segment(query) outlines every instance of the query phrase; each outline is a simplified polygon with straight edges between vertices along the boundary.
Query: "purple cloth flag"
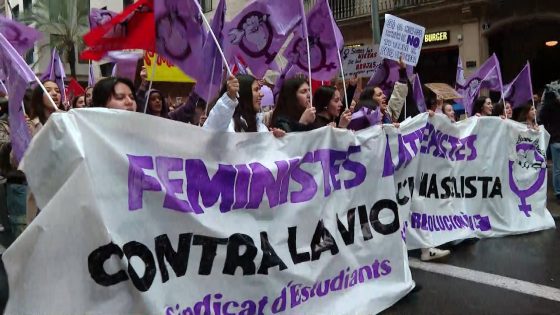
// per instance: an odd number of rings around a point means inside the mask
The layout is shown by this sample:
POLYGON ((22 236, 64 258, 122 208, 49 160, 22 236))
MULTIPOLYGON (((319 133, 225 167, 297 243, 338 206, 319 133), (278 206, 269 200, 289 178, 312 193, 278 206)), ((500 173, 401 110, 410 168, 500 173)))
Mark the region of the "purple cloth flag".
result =
POLYGON ((118 14, 118 13, 108 10, 93 8, 92 8, 90 12, 89 19, 90 30, 98 27, 108 22, 109 21, 118 14))
POLYGON ((93 66, 93 64, 90 60, 89 66, 88 77, 88 87, 92 87, 94 86, 96 82, 95 77, 93 66))
MULTIPOLYGON (((217 96, 221 88, 223 69, 223 61, 216 45, 216 43, 209 33, 203 47, 203 60, 199 61, 209 70, 203 72, 202 78, 197 82, 194 88, 195 93, 197 94, 208 103, 217 96)), ((223 46, 223 36, 222 31, 225 23, 226 5, 225 0, 220 0, 211 23, 211 29, 215 35, 218 41, 220 46, 223 46)))
POLYGON ((479 94, 481 88, 486 88, 497 91, 503 91, 499 62, 495 54, 493 54, 473 75, 466 80, 464 85, 457 84, 457 91, 463 95, 463 106, 464 106, 468 116, 472 116, 472 107, 475 99, 479 94))
POLYGON ((51 61, 48 66, 46 70, 39 80, 43 81, 48 80, 55 82, 59 88, 60 92, 62 96, 62 101, 66 103, 65 82, 66 76, 63 64, 60 58, 60 56, 56 48, 53 48, 51 55, 51 61))
MULTIPOLYGON (((319 0, 309 12, 306 20, 308 33, 312 78, 316 80, 329 80, 337 75, 340 67, 338 57, 338 51, 343 48, 344 43, 342 35, 333 18, 332 13, 327 0, 319 0)), ((307 43, 302 31, 296 31, 290 43, 285 50, 284 55, 294 67, 301 69, 303 72, 308 73, 308 58, 307 43)))
POLYGON ((427 110, 424 96, 421 82, 419 76, 419 74, 416 74, 414 80, 412 87, 413 96, 417 107, 420 112, 426 112, 427 110))
POLYGON ((260 0, 267 4, 273 14, 271 16, 272 25, 277 33, 281 35, 289 35, 292 31, 301 21, 301 16, 299 4, 299 0, 260 0))
POLYGON ((504 86, 504 99, 512 104, 512 108, 520 107, 524 105, 528 102, 532 100, 533 93, 530 66, 529 61, 525 66, 512 82, 504 86))
MULTIPOLYGON (((377 68, 367 84, 367 86, 377 86, 381 88, 386 96, 390 99, 395 83, 399 81, 399 66, 398 62, 388 59, 384 59, 382 63, 377 68)), ((406 66, 407 77, 411 77, 413 72, 413 67, 409 65, 406 66)))
POLYGON ((42 38, 42 33, 33 28, 27 26, 21 23, 16 22, 1 16, 0 17, 0 33, 7 39, 20 55, 25 55, 34 45, 38 40, 42 38))
POLYGON ((26 89, 30 82, 34 81, 35 77, 34 73, 16 50, 2 34, 0 34, 0 67, 6 76, 6 80, 9 97, 9 112, 10 138, 14 154, 18 162, 21 160, 31 140, 31 135, 26 123, 22 105, 23 99, 26 89))
POLYGON ((114 78, 115 76, 127 78, 133 81, 135 80, 138 60, 143 56, 137 53, 121 51, 110 51, 107 55, 108 59, 115 63, 113 68, 112 75, 114 78))
POLYGON ((456 76, 456 83, 455 87, 457 88, 459 86, 464 86, 466 81, 465 80, 464 73, 464 69, 462 63, 461 57, 459 55, 458 60, 456 76))
POLYGON ((203 73, 207 71, 207 65, 201 64, 204 42, 206 38, 206 33, 203 27, 203 21, 201 17, 195 0, 168 0, 164 1, 154 1, 154 9, 156 29, 156 52, 162 56, 167 58, 185 73, 197 81, 203 81, 204 75, 203 73))
POLYGON ((348 126, 348 129, 353 130, 361 130, 367 128, 371 126, 377 125, 382 123, 382 116, 379 107, 374 110, 368 108, 362 107, 357 111, 352 114, 352 118, 348 126))
POLYGON ((229 63, 234 63, 233 56, 240 56, 246 61, 254 76, 258 78, 262 78, 268 69, 276 70, 277 66, 274 60, 283 45, 287 39, 288 33, 283 35, 276 29, 286 27, 273 24, 276 19, 289 20, 290 14, 294 18, 298 17, 299 7, 295 1, 291 0, 296 5, 288 5, 285 0, 281 6, 276 2, 280 0, 273 0, 274 5, 271 5, 270 1, 253 1, 248 5, 231 21, 225 24, 223 33, 227 37, 224 43, 224 49, 229 63))

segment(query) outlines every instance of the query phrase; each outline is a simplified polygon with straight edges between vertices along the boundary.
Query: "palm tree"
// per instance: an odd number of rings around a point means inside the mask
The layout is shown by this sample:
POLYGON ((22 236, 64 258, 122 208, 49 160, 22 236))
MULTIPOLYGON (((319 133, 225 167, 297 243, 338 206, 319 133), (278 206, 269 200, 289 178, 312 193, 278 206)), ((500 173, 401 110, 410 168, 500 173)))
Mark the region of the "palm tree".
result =
POLYGON ((62 58, 66 60, 70 66, 71 77, 76 77, 76 49, 84 46, 82 37, 89 29, 88 23, 89 9, 89 1, 79 0, 38 0, 33 4, 31 12, 26 12, 25 16, 21 19, 24 23, 30 24, 50 37, 49 43, 41 46, 40 51, 48 46, 57 48, 62 58))

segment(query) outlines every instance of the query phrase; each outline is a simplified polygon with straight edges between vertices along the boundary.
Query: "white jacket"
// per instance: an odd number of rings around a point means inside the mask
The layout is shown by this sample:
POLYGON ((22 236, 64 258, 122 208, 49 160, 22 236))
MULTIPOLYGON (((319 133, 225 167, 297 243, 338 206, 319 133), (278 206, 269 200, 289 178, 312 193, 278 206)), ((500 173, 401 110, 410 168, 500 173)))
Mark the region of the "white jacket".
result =
MULTIPOLYGON (((233 100, 225 93, 216 103, 212 110, 210 112, 207 119, 202 127, 211 130, 222 131, 235 132, 234 126, 233 115, 238 104, 239 103, 237 99, 233 100)), ((264 125, 263 120, 263 113, 258 113, 256 118, 257 120, 257 132, 269 132, 268 128, 264 125)))

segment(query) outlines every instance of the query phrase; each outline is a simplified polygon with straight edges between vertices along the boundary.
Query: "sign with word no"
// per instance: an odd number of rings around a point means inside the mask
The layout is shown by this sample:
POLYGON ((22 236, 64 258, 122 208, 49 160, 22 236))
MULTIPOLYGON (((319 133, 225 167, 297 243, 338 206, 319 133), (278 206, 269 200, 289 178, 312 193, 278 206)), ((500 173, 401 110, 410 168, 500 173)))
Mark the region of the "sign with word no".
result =
POLYGON ((409 65, 415 66, 418 62, 425 32, 425 28, 419 25, 414 24, 398 17, 386 13, 385 18, 385 23, 383 31, 379 50, 379 54, 381 57, 397 61, 401 55, 405 63, 409 65))

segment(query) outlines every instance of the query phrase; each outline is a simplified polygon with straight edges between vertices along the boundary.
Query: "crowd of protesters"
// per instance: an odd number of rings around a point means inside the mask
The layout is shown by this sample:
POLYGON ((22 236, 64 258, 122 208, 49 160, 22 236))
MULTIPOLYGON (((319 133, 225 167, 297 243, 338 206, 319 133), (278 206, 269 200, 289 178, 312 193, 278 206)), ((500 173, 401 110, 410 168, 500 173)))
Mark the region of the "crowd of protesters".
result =
MULTIPOLYGON (((29 90, 24 100, 27 122, 32 135, 37 133, 53 113, 71 109, 98 107, 138 112, 200 126, 206 129, 233 132, 272 132, 276 138, 291 132, 304 132, 323 127, 359 130, 378 124, 392 124, 397 127, 406 117, 417 116, 420 112, 409 92, 411 84, 407 76, 405 64, 400 61, 400 80, 394 84, 391 95, 386 95, 380 87, 372 86, 357 89, 357 79, 349 80, 346 89, 338 79, 316 89, 311 98, 311 90, 306 77, 295 77, 284 80, 277 96, 273 96, 271 86, 264 81, 247 74, 240 74, 227 78, 220 92, 209 105, 193 93, 183 104, 176 104, 163 92, 155 89, 149 90, 145 68, 140 73, 140 83, 137 87, 130 79, 115 77, 102 78, 93 86, 87 87, 83 95, 77 95, 66 104, 62 103, 61 91, 54 81, 43 81, 45 91, 39 87, 29 90), (272 103, 276 103, 271 110, 263 111, 272 103), (373 122, 370 115, 377 115, 373 122), (56 104, 56 109, 50 99, 56 104)), ((476 99, 473 106, 473 116, 499 116, 503 119, 514 119, 537 131, 541 122, 551 134, 550 149, 553 162, 554 192, 560 201, 560 108, 559 89, 551 88, 544 92, 542 102, 535 96, 539 114, 532 102, 512 110, 511 104, 506 101, 492 102, 491 97, 481 96, 476 99)), ((7 210, 10 233, 16 238, 40 211, 35 205, 32 194, 28 191, 24 174, 18 170, 12 154, 9 133, 7 94, 2 96, 0 107, 0 167, 5 189, 5 206, 7 210)), ((433 92, 426 90, 426 103, 429 115, 446 115, 453 123, 461 119, 456 115, 452 101, 442 99, 433 92)), ((422 249, 421 260, 439 259, 449 254, 449 250, 432 249, 422 249)))

